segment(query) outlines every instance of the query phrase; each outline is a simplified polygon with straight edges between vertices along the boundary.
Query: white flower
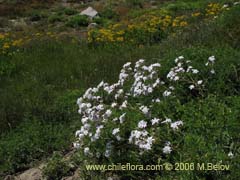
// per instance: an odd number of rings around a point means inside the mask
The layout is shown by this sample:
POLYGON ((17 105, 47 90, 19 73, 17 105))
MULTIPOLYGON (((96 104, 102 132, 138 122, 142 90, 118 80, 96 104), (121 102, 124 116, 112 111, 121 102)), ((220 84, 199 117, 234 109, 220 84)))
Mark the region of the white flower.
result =
POLYGON ((171 95, 171 91, 166 90, 165 92, 164 90, 163 96, 166 97, 170 96, 171 95))
POLYGON ((128 62, 124 64, 123 67, 124 68, 126 68, 130 66, 131 64, 131 62, 128 62))
POLYGON ((215 74, 215 70, 213 68, 210 72, 211 74, 215 74))
POLYGON ((180 79, 179 76, 175 76, 173 79, 174 81, 178 81, 180 79))
POLYGON ((190 85, 189 88, 191 90, 195 88, 195 86, 194 85, 190 85))
POLYGON ((84 124, 83 128, 84 126, 84 129, 89 130, 90 128, 90 124, 84 124))
POLYGON ((154 118, 151 120, 152 124, 153 125, 158 124, 160 120, 161 119, 155 118, 154 118))
POLYGON ((170 90, 174 90, 176 89, 172 86, 170 86, 169 88, 170 90))
POLYGON ((82 103, 83 99, 82 97, 77 99, 77 104, 80 105, 82 103))
POLYGON ((77 149, 81 148, 80 147, 80 144, 76 142, 77 143, 73 143, 73 147, 77 149))
POLYGON ((173 123, 170 124, 172 125, 170 125, 173 130, 175 130, 179 129, 179 126, 183 125, 183 122, 181 121, 177 121, 173 123))
POLYGON ((183 64, 182 63, 178 63, 177 66, 179 68, 181 68, 183 64))
POLYGON ((85 124, 89 119, 87 117, 83 117, 81 120, 82 124, 85 124))
POLYGON ((103 116, 104 119, 107 119, 111 116, 112 112, 110 109, 108 109, 103 116))
POLYGON ((179 59, 180 58, 176 58, 175 61, 175 63, 178 63, 179 59))
POLYGON ((102 104, 98 104, 100 105, 96 106, 96 110, 100 111, 103 110, 104 110, 104 106, 102 104))
POLYGON ((153 88, 152 87, 148 87, 147 91, 149 92, 147 93, 152 93, 153 92, 153 88))
POLYGON ((192 69, 192 73, 195 74, 199 73, 200 72, 196 69, 192 69))
POLYGON ((114 118, 113 121, 117 121, 118 119, 119 118, 114 118))
POLYGON ((98 84, 97 88, 100 88, 104 86, 104 81, 102 81, 98 84))
POLYGON ((196 82, 198 83, 196 84, 200 85, 204 82, 201 80, 200 80, 196 82))
POLYGON ((123 114, 119 117, 119 119, 121 124, 125 121, 125 117, 126 113, 125 113, 123 114))
POLYGON ((84 150, 84 154, 87 155, 88 154, 90 150, 89 147, 85 147, 84 150))
POLYGON ((117 105, 117 103, 112 103, 111 106, 113 108, 115 108, 117 105))
POLYGON ((143 112, 144 115, 147 115, 149 112, 149 108, 145 106, 141 106, 139 109, 143 112))
POLYGON ((79 130, 75 132, 75 136, 78 137, 79 135, 80 133, 81 135, 81 131, 79 130))
POLYGON ((184 59, 184 56, 179 56, 179 57, 175 59, 175 63, 178 63, 178 61, 184 59))
POLYGON ((224 8, 230 7, 226 4, 225 4, 221 7, 224 8))
POLYGON ((234 156, 232 152, 231 151, 228 153, 228 157, 233 158, 233 156, 234 156))
POLYGON ((138 128, 142 128, 140 129, 145 128, 147 127, 147 122, 143 120, 141 120, 138 124, 138 128))
POLYGON ((120 132, 120 129, 119 128, 115 128, 114 130, 113 128, 112 134, 115 135, 119 132, 120 132))
POLYGON ((178 57, 180 60, 184 59, 184 56, 180 56, 178 57))
POLYGON ((127 105, 128 103, 126 99, 119 108, 122 110, 122 109, 127 108, 127 105))
POLYGON ((169 118, 166 118, 165 121, 161 122, 164 123, 171 123, 173 121, 169 118))
POLYGON ((152 102, 159 103, 160 101, 160 99, 158 97, 157 99, 153 99, 152 102))
POLYGON ((170 154, 172 150, 170 144, 171 146, 170 142, 167 142, 164 148, 163 149, 163 153, 166 154, 170 154))
POLYGON ((212 56, 207 59, 212 63, 216 62, 215 61, 215 56, 212 56))

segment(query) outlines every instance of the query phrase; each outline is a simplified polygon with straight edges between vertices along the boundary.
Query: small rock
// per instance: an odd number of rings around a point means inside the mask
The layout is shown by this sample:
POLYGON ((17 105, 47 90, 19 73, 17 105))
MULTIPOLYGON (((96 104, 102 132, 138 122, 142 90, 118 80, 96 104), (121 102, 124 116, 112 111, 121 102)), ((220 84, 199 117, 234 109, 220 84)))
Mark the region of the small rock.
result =
POLYGON ((40 169, 38 168, 34 168, 30 169, 26 171, 18 176, 17 175, 17 180, 19 179, 20 180, 42 180, 42 173, 40 169))
POLYGON ((85 15, 91 18, 93 18, 97 16, 98 14, 98 12, 94 9, 92 7, 88 7, 88 8, 84 10, 79 14, 84 15, 85 15))
POLYGON ((9 175, 5 177, 4 180, 15 180, 15 177, 11 175, 9 175))
POLYGON ((27 24, 23 18, 19 18, 21 19, 14 19, 10 20, 10 24, 11 23, 13 28, 16 30, 22 30, 27 27, 27 24))
POLYGON ((87 28, 90 30, 90 29, 94 29, 99 25, 97 23, 90 23, 87 28))

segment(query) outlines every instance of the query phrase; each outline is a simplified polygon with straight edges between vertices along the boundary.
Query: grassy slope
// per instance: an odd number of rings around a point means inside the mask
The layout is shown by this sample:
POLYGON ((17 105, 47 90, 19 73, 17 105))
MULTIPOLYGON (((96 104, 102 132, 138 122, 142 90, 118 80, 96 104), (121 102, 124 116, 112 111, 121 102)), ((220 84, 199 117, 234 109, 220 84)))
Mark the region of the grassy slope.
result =
MULTIPOLYGON (((68 148, 71 142, 71 138, 78 123, 72 123, 79 118, 75 104, 76 98, 81 95, 82 90, 97 83, 103 79, 110 82, 116 79, 122 64, 128 61, 134 61, 140 58, 145 58, 151 61, 159 61, 169 67, 176 56, 183 55, 196 61, 200 61, 213 54, 219 59, 218 69, 220 73, 209 90, 214 95, 201 102, 194 100, 182 108, 183 116, 186 121, 186 135, 181 159, 189 159, 196 162, 209 152, 204 161, 208 162, 217 156, 217 161, 225 156, 219 151, 227 141, 232 142, 227 137, 237 137, 236 132, 240 130, 230 124, 231 120, 238 118, 240 102, 239 95, 239 39, 239 7, 232 10, 215 22, 198 24, 190 26, 180 36, 170 37, 159 44, 149 47, 138 48, 125 46, 94 49, 67 43, 45 42, 36 42, 22 53, 17 54, 10 59, 3 59, 3 61, 10 61, 13 66, 10 71, 1 77, 0 99, 0 116, 6 121, 1 123, 1 127, 14 126, 21 123, 16 129, 2 135, 0 143, 0 171, 14 172, 22 169, 34 160, 50 154, 54 151, 68 148), (215 121, 205 121, 200 125, 195 123, 191 119, 201 119, 204 114, 207 118, 214 116, 215 121), (234 114, 221 114, 228 108, 232 110, 234 114), (214 107, 213 112, 208 112, 208 107, 214 107), (222 139, 216 139, 220 134, 223 134, 222 139), (200 108, 202 113, 194 114, 200 108), (230 62, 236 65, 229 67, 230 62), (218 123, 224 120, 224 124, 218 123), (205 128, 210 126, 212 130, 205 128), (211 143, 210 147, 206 142, 211 143), (223 128, 215 128, 219 126, 223 128)), ((196 174, 180 172, 174 175, 188 178, 196 176, 196 174)), ((199 177, 215 177, 212 173, 199 174, 199 177)), ((237 177, 237 171, 233 169, 230 175, 237 177)), ((238 158, 232 162, 238 165, 238 158)), ((230 177, 227 173, 225 177, 230 177)))

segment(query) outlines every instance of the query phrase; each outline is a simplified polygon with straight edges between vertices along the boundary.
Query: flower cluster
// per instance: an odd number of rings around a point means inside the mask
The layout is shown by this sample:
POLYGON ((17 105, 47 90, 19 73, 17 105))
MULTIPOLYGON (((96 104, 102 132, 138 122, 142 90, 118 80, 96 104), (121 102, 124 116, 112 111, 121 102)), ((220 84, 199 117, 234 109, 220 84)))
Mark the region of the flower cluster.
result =
MULTIPOLYGON (((170 141, 160 138, 158 133, 153 133, 158 129, 170 128, 172 132, 178 132, 183 124, 182 120, 173 121, 172 119, 165 117, 158 117, 159 115, 152 112, 154 104, 162 103, 161 99, 167 101, 169 96, 173 96, 175 88, 179 83, 188 84, 186 88, 192 90, 196 88, 200 88, 204 85, 204 81, 194 76, 201 72, 191 65, 191 61, 186 59, 182 56, 175 59, 176 66, 170 69, 166 77, 160 78, 160 73, 161 65, 157 63, 147 66, 143 58, 136 62, 133 68, 130 62, 124 64, 119 76, 118 82, 111 85, 103 81, 95 87, 87 89, 85 93, 77 101, 79 108, 79 113, 81 116, 82 127, 76 133, 77 140, 74 144, 75 148, 81 148, 86 155, 92 155, 110 157, 114 148, 114 144, 119 143, 131 144, 140 151, 140 154, 151 150, 155 143, 163 143, 162 153, 170 154, 173 149, 170 141), (106 144, 105 149, 101 149, 104 143, 106 144), (144 97, 145 102, 141 101, 144 97), (150 98, 150 101, 145 100, 150 98), (133 117, 131 114, 135 114, 133 117)), ((215 57, 211 56, 205 66, 214 66, 215 57)))
POLYGON ((6 32, 8 33, 0 33, 0 54, 12 55, 15 52, 21 50, 19 49, 33 40, 42 40, 46 38, 48 39, 51 38, 55 38, 57 37, 56 34, 52 33, 53 32, 40 33, 40 32, 32 34, 27 35, 20 33, 19 34, 15 33, 14 34, 12 33, 6 32))
POLYGON ((151 14, 145 14, 141 16, 136 18, 129 22, 123 22, 108 26, 107 28, 101 28, 96 30, 90 30, 88 33, 88 41, 89 43, 93 43, 124 42, 128 41, 131 42, 137 42, 150 41, 154 41, 154 39, 158 39, 162 37, 170 28, 183 27, 188 25, 187 21, 185 16, 171 17, 173 16, 167 15, 157 14, 153 14, 149 13, 151 14))
POLYGON ((215 16, 219 14, 222 10, 222 8, 220 4, 218 3, 210 3, 206 9, 206 15, 209 16, 215 16))
MULTIPOLYGON (((198 11, 194 12, 189 16, 184 15, 180 15, 175 17, 170 15, 172 13, 166 12, 161 9, 157 11, 152 10, 147 12, 140 16, 132 19, 128 21, 123 21, 119 23, 113 24, 103 28, 97 29, 93 29, 88 32, 88 43, 112 43, 131 42, 140 44, 149 43, 155 42, 160 40, 167 35, 167 33, 176 31, 183 27, 188 26, 191 21, 196 18, 202 17, 207 19, 216 17, 225 10, 229 10, 231 6, 226 4, 222 6, 220 3, 209 3, 202 13, 198 11)), ((234 5, 238 5, 238 3, 234 3, 234 5)))
MULTIPOLYGON (((204 85, 203 80, 195 78, 194 77, 199 74, 200 71, 192 66, 190 60, 184 60, 186 59, 182 56, 179 57, 175 59, 176 66, 172 68, 171 69, 167 75, 167 77, 170 81, 174 82, 179 81, 187 83, 190 90, 192 90, 196 88, 200 88, 204 85)), ((168 94, 173 92, 169 91, 168 90, 168 94)), ((171 89, 174 90, 175 88, 174 89, 173 85, 171 89)), ((215 57, 213 56, 211 57, 209 57, 209 59, 213 57, 215 57)), ((166 92, 165 94, 167 94, 166 92)))

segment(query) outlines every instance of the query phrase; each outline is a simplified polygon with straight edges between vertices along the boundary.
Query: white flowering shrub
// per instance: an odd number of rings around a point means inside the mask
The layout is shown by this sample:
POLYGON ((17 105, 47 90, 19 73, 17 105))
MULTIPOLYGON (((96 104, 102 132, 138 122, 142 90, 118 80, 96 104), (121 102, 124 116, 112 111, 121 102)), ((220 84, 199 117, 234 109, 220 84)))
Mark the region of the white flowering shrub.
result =
MULTIPOLYGON (((73 145, 82 151, 86 157, 99 159, 99 163, 106 159, 113 159, 116 161, 124 161, 128 162, 129 157, 140 157, 150 152, 157 153, 158 156, 167 156, 173 152, 178 146, 170 141, 172 140, 177 142, 177 138, 182 135, 182 128, 184 128, 184 119, 179 119, 175 114, 174 109, 172 109, 173 116, 169 117, 164 112, 165 110, 161 108, 166 104, 178 101, 178 89, 182 89, 187 93, 195 92, 195 95, 203 96, 205 84, 205 80, 199 78, 204 76, 201 71, 193 67, 190 60, 187 60, 182 56, 175 59, 175 66, 163 77, 160 76, 161 72, 161 64, 157 63, 149 65, 142 59, 136 62, 133 68, 130 62, 126 63, 120 72, 118 82, 111 85, 103 81, 96 87, 87 89, 83 96, 76 101, 79 106, 79 113, 81 116, 82 127, 76 133, 77 140, 73 145)), ((209 70, 209 76, 215 73, 214 69, 215 57, 211 55, 204 66, 209 70)))

